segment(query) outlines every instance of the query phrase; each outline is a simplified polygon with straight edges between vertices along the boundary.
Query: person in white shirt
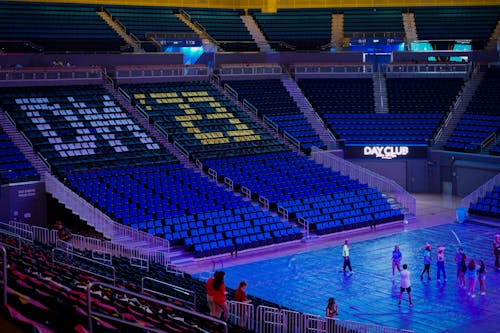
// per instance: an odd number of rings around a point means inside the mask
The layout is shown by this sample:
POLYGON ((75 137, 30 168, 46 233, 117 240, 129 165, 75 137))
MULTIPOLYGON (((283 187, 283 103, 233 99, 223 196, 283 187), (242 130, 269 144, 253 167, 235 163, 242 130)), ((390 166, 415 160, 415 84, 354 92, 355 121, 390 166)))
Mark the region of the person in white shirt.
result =
POLYGON ((403 264, 403 269, 400 273, 401 283, 399 299, 398 305, 400 305, 404 291, 406 291, 408 294, 409 306, 413 306, 412 298, 411 285, 410 275, 410 271, 408 271, 408 266, 407 264, 403 264))
POLYGON ((343 268, 343 272, 346 273, 346 268, 348 267, 351 273, 353 272, 350 261, 349 254, 349 249, 350 251, 349 245, 349 241, 350 240, 346 239, 342 249, 343 258, 344 258, 343 268))

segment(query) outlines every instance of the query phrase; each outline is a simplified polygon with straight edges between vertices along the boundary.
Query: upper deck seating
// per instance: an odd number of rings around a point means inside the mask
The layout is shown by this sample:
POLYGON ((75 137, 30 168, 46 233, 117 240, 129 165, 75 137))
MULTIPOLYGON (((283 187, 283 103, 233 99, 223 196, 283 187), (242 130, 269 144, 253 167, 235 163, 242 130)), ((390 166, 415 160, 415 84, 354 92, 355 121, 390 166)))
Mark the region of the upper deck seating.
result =
MULTIPOLYGON (((483 148, 483 142, 490 136, 500 134, 500 96, 498 92, 500 88, 500 68, 490 68, 485 74, 466 110, 445 146, 445 149, 468 152, 479 152, 483 148)), ((495 147, 490 153, 495 154, 495 147)))
POLYGON ((192 29, 186 25, 175 15, 174 10, 170 8, 160 7, 134 6, 105 6, 106 10, 111 13, 113 17, 119 20, 127 29, 131 33, 141 40, 146 40, 146 33, 194 33, 192 29))
POLYGON ((500 6, 477 6, 473 7, 459 6, 453 7, 416 7, 413 9, 418 36, 420 40, 440 40, 444 39, 448 40, 465 39, 469 39, 474 41, 473 45, 478 44, 476 48, 481 49, 490 37, 499 19, 500 6))
POLYGON ((456 97, 463 83, 463 79, 445 78, 387 78, 387 85, 389 114, 374 114, 373 85, 372 79, 303 79, 299 80, 299 85, 314 107, 335 135, 347 143, 361 143, 372 142, 425 144, 433 135, 438 125, 456 97))
POLYGON ((30 40, 44 47, 44 51, 118 51, 124 43, 112 28, 106 24, 96 12, 95 6, 83 4, 50 3, 17 2, 3 1, 0 4, 0 39, 17 40, 30 40))
POLYGON ((239 15, 243 15, 243 10, 221 9, 207 9, 192 8, 184 10, 190 15, 193 22, 199 23, 202 27, 206 29, 207 33, 217 41, 224 51, 244 52, 245 51, 257 51, 259 50, 257 46, 239 15))
POLYGON ((272 48, 278 51, 290 51, 289 45, 279 43, 285 42, 297 50, 320 50, 322 46, 329 44, 331 41, 332 28, 331 30, 332 13, 332 9, 278 9, 277 13, 263 13, 259 11, 251 11, 254 18, 272 48))
POLYGON ((342 9, 344 16, 344 32, 349 33, 385 33, 389 32, 398 33, 404 33, 404 29, 401 8, 388 8, 380 7, 378 8, 348 8, 342 9))

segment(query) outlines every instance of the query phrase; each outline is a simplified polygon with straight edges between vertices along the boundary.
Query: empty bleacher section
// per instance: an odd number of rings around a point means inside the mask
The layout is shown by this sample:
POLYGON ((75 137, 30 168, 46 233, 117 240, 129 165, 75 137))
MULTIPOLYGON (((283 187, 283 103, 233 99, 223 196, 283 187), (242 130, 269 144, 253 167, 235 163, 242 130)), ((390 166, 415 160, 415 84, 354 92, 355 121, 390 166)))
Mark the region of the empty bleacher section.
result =
MULTIPOLYGON (((500 130, 500 96, 498 92, 500 88, 500 68, 493 67, 488 69, 468 106, 466 110, 445 146, 445 149, 468 152, 478 152, 484 149, 488 143, 494 141, 500 130)), ((490 152, 493 154, 499 154, 494 146, 490 152)))
POLYGON ((390 113, 405 114, 409 113, 426 114, 438 114, 442 115, 447 112, 452 104, 455 100, 463 84, 463 79, 459 78, 435 78, 428 77, 424 78, 387 78, 388 100, 390 113))
MULTIPOLYGON (((182 166, 169 152, 165 150, 129 115, 122 110, 104 88, 97 86, 77 87, 50 87, 5 89, 2 93, 2 105, 25 134, 59 174, 65 177, 68 185, 94 205, 118 221, 128 226, 161 236, 177 244, 181 244, 198 256, 212 255, 233 250, 233 240, 238 246, 241 240, 240 249, 289 240, 300 236, 300 232, 257 208, 202 178, 182 166), (262 224, 274 225, 278 234, 283 229, 286 237, 275 237, 261 228, 262 224), (233 228, 239 230, 238 236, 232 233, 233 228), (229 232, 222 233, 220 227, 229 232)), ((237 140, 261 138, 250 129, 236 126, 232 133, 237 140)), ((199 101, 203 98, 191 94, 189 99, 199 101)), ((213 139, 206 136, 205 143, 213 139)))
POLYGON ((388 78, 387 83, 389 107, 390 114, 375 114, 373 110, 372 83, 370 79, 303 79, 298 81, 304 92, 318 112, 339 139, 343 140, 347 143, 405 143, 426 144, 430 140, 441 120, 446 114, 456 97, 463 82, 462 79, 446 78, 388 78))
POLYGON ((476 49, 482 49, 486 42, 490 37, 499 19, 500 7, 496 6, 466 7, 459 6, 455 7, 416 7, 413 9, 417 30, 419 40, 441 40, 468 39, 472 40, 476 49))
POLYGON ((105 8, 113 17, 117 19, 126 27, 128 32, 133 34, 140 40, 145 41, 147 33, 165 33, 172 34, 172 38, 174 33, 193 33, 193 31, 180 20, 175 14, 173 9, 161 7, 131 6, 105 6, 105 8))
POLYGON ((328 45, 331 41, 331 33, 332 9, 278 9, 277 13, 263 13, 258 10, 249 10, 272 48, 278 51, 289 51, 293 49, 300 50, 320 50, 322 46, 328 45))
POLYGON ((123 42, 118 36, 96 13, 95 6, 82 4, 48 3, 14 2, 1 2, 0 7, 0 39, 9 40, 30 40, 42 46, 45 51, 119 51, 123 42))
POLYGON ((329 114, 369 113, 374 113, 373 79, 369 78, 348 79, 342 78, 320 78, 316 79, 299 79, 298 84, 315 109, 323 118, 329 114))
POLYGON ((346 35, 364 35, 371 36, 375 33, 380 36, 381 33, 404 33, 403 20, 401 10, 400 8, 348 8, 342 9, 344 16, 344 31, 346 35))
POLYGON ((139 124, 117 105, 113 97, 101 86, 69 86, 65 87, 11 88, 3 89, 0 96, 3 109, 7 112, 16 123, 17 127, 24 133, 42 155, 50 161, 53 171, 61 175, 70 172, 95 168, 161 162, 169 160, 174 161, 173 157, 154 142, 139 124), (119 154, 119 158, 113 154, 119 154))
POLYGON ((265 154, 253 156, 227 158, 223 160, 213 160, 205 161, 204 165, 218 171, 219 175, 223 175, 248 188, 257 195, 269 200, 270 207, 275 209, 286 218, 309 224, 309 228, 320 234, 329 233, 398 220, 402 218, 400 209, 392 210, 386 199, 376 190, 340 174, 323 167, 305 158, 290 152, 276 154, 265 154))
POLYGON ((242 20, 240 16, 244 14, 242 10, 221 9, 184 9, 189 15, 192 22, 196 22, 204 28, 208 34, 216 40, 221 48, 225 51, 241 52, 246 51, 257 51, 259 50, 257 46, 242 20))
POLYGON ((323 143, 305 116, 300 110, 295 102, 286 89, 281 80, 277 79, 269 79, 265 80, 247 80, 227 81, 226 84, 236 91, 240 100, 248 100, 258 111, 258 116, 267 118, 276 124, 280 132, 285 132, 299 142, 302 149, 306 151, 310 150, 311 146, 324 147, 323 143))
MULTIPOLYGON (((234 189, 241 191, 242 195, 259 201, 273 210, 287 211, 286 217, 292 219, 313 217, 307 212, 313 207, 318 220, 339 223, 341 227, 328 229, 331 232, 370 224, 391 221, 401 218, 401 213, 397 210, 391 210, 386 201, 374 190, 333 172, 291 152, 269 136, 247 116, 239 110, 213 87, 205 82, 191 82, 142 85, 125 85, 121 87, 148 113, 151 120, 163 128, 175 142, 179 141, 192 157, 201 160, 205 171, 209 168, 215 171, 218 179, 228 178, 232 180, 234 189), (342 198, 348 198, 334 221, 330 214, 337 211, 336 204, 342 198), (372 211, 365 211, 358 207, 357 202, 367 200, 366 207, 371 203, 377 207, 372 211), (376 195, 379 202, 372 202, 376 197, 364 198, 368 194, 376 195), (295 200, 289 207, 288 200, 295 200), (238 140, 246 140, 243 146, 238 140), (358 209, 352 208, 355 201, 358 209), (244 135, 239 139, 238 134, 244 135), (353 209, 352 212, 343 211, 353 209), (331 208, 331 212, 325 209, 331 208)), ((298 230, 286 228, 288 224, 275 217, 276 226, 262 224, 261 217, 256 216, 250 226, 243 226, 248 229, 260 226, 264 233, 271 233, 277 239, 291 239, 299 237, 298 230)), ((226 221, 228 217, 223 215, 218 220, 226 221)), ((316 222, 311 222, 312 230, 316 229, 316 222)), ((256 238, 262 244, 268 241, 256 238)))
POLYGON ((500 218, 500 186, 495 186, 492 191, 488 191, 483 197, 478 198, 477 202, 471 203, 468 210, 470 214, 478 215, 488 217, 492 217, 498 219, 500 218))
POLYGON ((0 128, 0 184, 22 182, 36 180, 41 178, 31 164, 14 144, 6 133, 0 128))
POLYGON ((237 155, 250 155, 265 152, 278 152, 286 150, 280 143, 254 122, 219 91, 207 81, 183 83, 176 82, 160 84, 126 85, 121 86, 133 99, 135 103, 147 112, 151 120, 167 132, 170 141, 174 141, 188 151, 192 159, 220 158, 237 155))

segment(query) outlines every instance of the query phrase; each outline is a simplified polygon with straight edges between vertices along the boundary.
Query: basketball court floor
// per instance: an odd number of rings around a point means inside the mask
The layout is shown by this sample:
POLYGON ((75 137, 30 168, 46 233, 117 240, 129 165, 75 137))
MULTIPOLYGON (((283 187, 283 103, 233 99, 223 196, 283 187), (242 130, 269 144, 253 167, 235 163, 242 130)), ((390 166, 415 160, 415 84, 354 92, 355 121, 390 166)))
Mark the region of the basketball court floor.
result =
POLYGON ((500 332, 500 272, 495 271, 493 265, 492 243, 494 235, 500 232, 500 228, 468 224, 455 223, 455 209, 459 204, 458 199, 449 196, 427 195, 417 195, 417 217, 410 220, 408 224, 399 223, 394 225, 379 227, 376 231, 364 230, 327 236, 280 246, 273 246, 263 249, 239 252, 238 256, 225 255, 214 259, 203 260, 182 269, 203 279, 217 268, 226 271, 226 285, 235 289, 241 279, 248 282, 248 293, 268 300, 297 311, 314 314, 323 315, 328 297, 334 297, 339 307, 339 319, 409 329, 419 332, 475 332, 479 333, 500 332), (479 285, 476 286, 476 297, 472 298, 457 283, 454 256, 460 245, 468 256, 475 260, 484 260, 488 271, 486 277, 486 295, 479 295, 479 285), (402 304, 398 307, 399 285, 399 274, 393 282, 391 268, 391 254, 395 245, 399 245, 403 256, 403 262, 408 264, 411 274, 414 307, 408 307, 407 295, 404 295, 402 304), (422 251, 426 243, 431 243, 434 262, 431 266, 431 280, 420 281, 419 275, 423 267, 422 251), (445 247, 447 281, 437 282, 435 259, 438 245, 445 247), (342 245, 345 238, 349 238, 351 245, 350 255, 354 273, 345 275, 342 271, 342 245))

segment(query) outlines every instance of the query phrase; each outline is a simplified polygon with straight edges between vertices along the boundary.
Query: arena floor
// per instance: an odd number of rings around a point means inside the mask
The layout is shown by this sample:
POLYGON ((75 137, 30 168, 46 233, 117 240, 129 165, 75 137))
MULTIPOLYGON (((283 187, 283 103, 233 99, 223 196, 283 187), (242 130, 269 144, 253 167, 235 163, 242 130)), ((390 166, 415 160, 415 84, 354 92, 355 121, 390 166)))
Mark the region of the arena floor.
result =
POLYGON ((455 208, 460 202, 455 198, 445 196, 417 195, 417 216, 406 225, 401 223, 373 231, 366 231, 323 237, 304 242, 239 253, 237 257, 225 256, 209 260, 203 260, 182 269, 204 278, 210 270, 222 268, 226 273, 226 285, 235 289, 240 279, 248 282, 248 293, 302 312, 323 315, 328 297, 335 297, 339 307, 339 318, 362 322, 409 329, 419 332, 500 332, 498 317, 500 313, 500 272, 494 272, 491 248, 494 234, 499 232, 499 228, 455 223, 455 208), (486 281, 486 295, 480 297, 478 284, 475 298, 468 297, 466 291, 458 287, 454 257, 459 246, 463 247, 465 253, 476 260, 483 259, 488 270, 486 281), (398 308, 399 275, 393 283, 391 269, 391 253, 395 244, 400 245, 404 263, 408 264, 411 271, 414 307, 409 308, 405 294, 402 303, 398 308), (419 276, 422 266, 422 249, 427 242, 431 243, 434 260, 438 246, 445 246, 447 282, 437 282, 435 262, 431 267, 431 281, 420 281, 419 276), (351 261, 354 271, 352 275, 342 273, 342 254, 341 245, 346 237, 351 240, 351 261))

